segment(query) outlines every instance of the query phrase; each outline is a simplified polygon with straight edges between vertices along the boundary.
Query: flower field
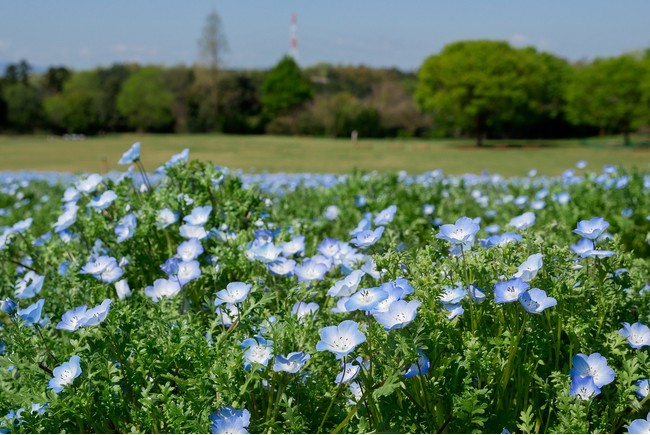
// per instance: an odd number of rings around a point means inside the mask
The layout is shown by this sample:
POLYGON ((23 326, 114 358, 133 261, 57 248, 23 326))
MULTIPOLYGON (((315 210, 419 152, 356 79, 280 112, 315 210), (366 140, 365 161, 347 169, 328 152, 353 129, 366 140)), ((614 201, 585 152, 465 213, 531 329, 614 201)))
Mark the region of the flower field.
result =
POLYGON ((142 165, 138 142, 122 155, 123 173, 47 179, 0 175, 0 417, 0 432, 336 433, 383 432, 459 433, 486 432, 639 433, 649 431, 650 326, 650 172, 628 171, 612 166, 592 168, 582 160, 559 177, 504 178, 496 175, 446 176, 439 170, 422 174, 356 172, 346 175, 243 174, 191 159, 187 149, 150 174, 142 165))

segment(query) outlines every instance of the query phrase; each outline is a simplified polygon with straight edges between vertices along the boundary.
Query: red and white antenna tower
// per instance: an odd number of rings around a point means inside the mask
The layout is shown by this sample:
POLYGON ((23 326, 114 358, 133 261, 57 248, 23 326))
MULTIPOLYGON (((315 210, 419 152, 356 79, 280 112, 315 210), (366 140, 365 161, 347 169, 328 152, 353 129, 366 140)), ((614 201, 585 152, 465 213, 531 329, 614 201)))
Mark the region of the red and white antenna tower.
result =
POLYGON ((297 64, 299 59, 297 31, 297 17, 296 13, 292 13, 291 18, 290 35, 291 33, 290 42, 290 55, 294 60, 297 64))

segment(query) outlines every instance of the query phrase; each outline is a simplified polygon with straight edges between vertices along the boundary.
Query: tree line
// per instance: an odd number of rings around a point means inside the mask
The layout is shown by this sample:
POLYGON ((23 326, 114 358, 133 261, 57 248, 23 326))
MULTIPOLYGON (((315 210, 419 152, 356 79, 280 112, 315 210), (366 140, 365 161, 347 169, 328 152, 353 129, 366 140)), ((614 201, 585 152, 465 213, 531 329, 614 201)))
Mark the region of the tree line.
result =
POLYGON ((507 42, 480 40, 455 42, 425 60, 417 72, 359 66, 343 66, 324 63, 301 69, 291 57, 284 57, 270 70, 217 70, 216 63, 166 67, 152 65, 120 64, 77 72, 63 66, 50 67, 43 74, 35 74, 27 61, 9 65, 0 79, 0 131, 4 133, 50 132, 55 134, 74 133, 91 135, 114 132, 217 132, 243 134, 281 134, 347 137, 355 130, 360 137, 474 137, 479 146, 485 138, 548 138, 588 136, 603 132, 623 135, 629 142, 629 134, 650 125, 650 52, 629 54, 587 62, 571 63, 555 55, 530 48, 513 48, 507 42))

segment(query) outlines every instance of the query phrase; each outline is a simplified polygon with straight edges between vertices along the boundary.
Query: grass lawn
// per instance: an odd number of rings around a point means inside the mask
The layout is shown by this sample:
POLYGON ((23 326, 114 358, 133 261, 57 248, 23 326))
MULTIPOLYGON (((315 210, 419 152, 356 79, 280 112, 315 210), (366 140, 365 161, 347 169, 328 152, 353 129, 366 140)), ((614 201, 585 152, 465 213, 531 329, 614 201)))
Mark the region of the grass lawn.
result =
POLYGON ((611 145, 612 138, 591 140, 588 147, 578 140, 540 141, 509 141, 512 146, 504 147, 497 141, 486 141, 490 147, 476 149, 470 140, 362 139, 355 145, 347 139, 265 136, 245 136, 206 134, 171 134, 165 135, 143 134, 117 134, 72 141, 50 136, 0 136, 0 171, 33 170, 46 171, 93 172, 126 169, 117 165, 117 161, 133 142, 140 141, 142 161, 146 168, 151 171, 184 148, 190 148, 190 158, 206 160, 235 169, 240 168, 248 172, 318 172, 345 173, 354 169, 367 170, 405 170, 411 173, 419 173, 435 169, 442 169, 449 174, 478 173, 484 169, 507 176, 525 175, 534 167, 542 175, 559 175, 565 169, 574 167, 577 160, 587 160, 590 169, 600 170, 603 165, 610 164, 646 169, 650 168, 650 148, 626 148, 611 145))

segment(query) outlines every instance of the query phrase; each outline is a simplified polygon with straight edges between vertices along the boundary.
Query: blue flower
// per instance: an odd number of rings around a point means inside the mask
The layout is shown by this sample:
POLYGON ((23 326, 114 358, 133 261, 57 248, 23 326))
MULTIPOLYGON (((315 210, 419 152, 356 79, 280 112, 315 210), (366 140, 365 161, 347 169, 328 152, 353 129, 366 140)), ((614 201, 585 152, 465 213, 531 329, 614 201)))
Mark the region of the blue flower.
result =
POLYGON ((215 305, 218 306, 225 303, 234 304, 240 303, 244 301, 247 297, 253 285, 240 282, 230 282, 226 287, 226 288, 216 293, 215 305))
POLYGON ((117 236, 117 242, 120 243, 124 241, 133 237, 135 231, 136 225, 136 217, 132 212, 123 218, 120 223, 116 226, 114 231, 117 236))
POLYGON ((579 240, 576 244, 571 245, 570 248, 574 253, 580 256, 583 254, 594 250, 594 245, 593 241, 585 238, 579 240))
POLYGON ((45 300, 41 298, 40 300, 24 309, 17 310, 16 315, 22 319, 25 323, 25 326, 33 326, 33 324, 39 322, 42 312, 43 307, 45 300))
POLYGON ((79 356, 73 355, 68 362, 65 362, 52 370, 53 378, 48 383, 48 388, 52 389, 56 393, 60 393, 65 385, 69 385, 73 383, 76 378, 81 374, 82 370, 80 366, 80 360, 79 356))
POLYGON ((294 270, 294 274, 298 277, 298 281, 303 282, 307 281, 320 280, 324 278, 325 273, 327 273, 328 269, 326 265, 308 259, 300 265, 295 266, 294 270))
POLYGON ((423 376, 429 371, 430 367, 430 361, 426 354, 420 349, 417 349, 417 352, 420 356, 416 362, 414 362, 404 374, 405 378, 410 378, 416 376, 423 376))
POLYGON ((282 276, 291 276, 294 272, 296 264, 294 260, 284 258, 279 256, 277 260, 271 263, 267 263, 266 266, 271 273, 275 275, 282 276))
POLYGON ((515 217, 510 220, 508 225, 513 227, 519 230, 524 230, 533 225, 536 220, 536 215, 532 212, 526 212, 521 215, 515 217))
POLYGON ((317 246, 317 250, 323 255, 329 258, 332 258, 336 256, 340 249, 339 240, 335 238, 326 238, 317 246))
POLYGON ((17 306, 16 302, 7 297, 6 299, 0 300, 0 311, 2 311, 8 314, 12 314, 17 306))
POLYGON ((290 352, 287 356, 279 355, 276 356, 274 365, 273 367, 273 371, 278 372, 297 373, 305 364, 310 358, 310 355, 303 352, 290 352))
POLYGON ((111 299, 105 299, 101 304, 97 306, 87 310, 85 314, 85 318, 81 326, 95 326, 102 322, 107 316, 110 308, 111 299))
POLYGON ((219 306, 215 309, 215 313, 217 316, 217 323, 224 326, 229 327, 234 323, 234 319, 239 316, 239 311, 236 305, 228 303, 224 306, 219 306))
POLYGON ((92 274, 97 279, 107 283, 111 283, 122 277, 123 271, 119 266, 115 258, 106 256, 100 256, 90 261, 81 269, 80 273, 85 274, 92 274))
POLYGON ((246 434, 250 433, 246 429, 250 423, 250 412, 245 409, 236 409, 232 407, 222 407, 215 413, 211 413, 210 418, 212 423, 211 428, 213 434, 238 434, 236 433, 246 434))
POLYGON ((54 231, 58 233, 68 228, 76 222, 78 207, 76 203, 72 202, 68 202, 64 204, 64 211, 59 217, 54 225, 54 231))
POLYGON ((336 205, 331 205, 326 208, 326 209, 323 214, 324 217, 328 220, 332 221, 337 219, 339 214, 339 209, 336 205))
POLYGON ((649 380, 647 379, 640 379, 642 380, 638 380, 635 384, 637 387, 635 393, 640 399, 644 399, 650 392, 650 387, 649 380))
POLYGON ((587 400, 594 396, 599 395, 601 392, 600 388, 595 384, 593 377, 589 376, 583 377, 578 376, 573 378, 570 387, 570 396, 576 396, 582 400, 587 400))
POLYGON ((15 297, 18 299, 27 299, 33 297, 41 291, 44 281, 44 276, 41 276, 32 271, 28 271, 23 277, 18 279, 15 286, 15 297))
POLYGON ((180 285, 183 286, 191 281, 196 279, 201 276, 201 271, 199 262, 195 260, 190 261, 182 261, 178 263, 178 268, 176 276, 178 280, 180 285))
POLYGON ((212 206, 208 205, 203 207, 196 207, 192 210, 191 214, 184 217, 183 220, 187 223, 191 225, 201 226, 205 225, 208 221, 210 214, 212 210, 212 206))
POLYGON ((153 302, 156 302, 163 297, 171 298, 180 292, 181 288, 180 284, 175 280, 162 279, 158 279, 154 281, 153 286, 149 286, 144 289, 144 294, 152 299, 153 302))
POLYGON ((246 349, 243 358, 245 361, 244 366, 245 370, 250 370, 253 364, 259 364, 266 367, 272 357, 273 345, 273 341, 264 339, 261 335, 258 335, 254 338, 248 338, 243 341, 240 346, 242 349, 246 349))
POLYGON ((371 246, 381 239, 381 237, 384 231, 384 227, 379 226, 374 230, 365 230, 358 233, 357 232, 356 236, 349 242, 360 248, 365 248, 371 246))
POLYGON ((397 210, 397 208, 395 205, 391 205, 377 214, 372 222, 377 226, 384 226, 388 224, 392 221, 397 210))
POLYGON ((424 204, 422 207, 422 212, 425 216, 429 216, 433 214, 435 211, 435 206, 431 204, 424 204))
POLYGON ((72 332, 83 326, 86 319, 87 306, 83 305, 76 308, 70 310, 66 312, 62 316, 62 320, 56 325, 56 329, 60 329, 72 332))
POLYGON ((472 284, 470 284, 466 289, 467 292, 470 296, 473 301, 477 303, 481 303, 485 301, 486 297, 486 296, 482 289, 477 287, 472 284))
POLYGON ((249 248, 246 252, 246 255, 250 260, 255 261, 256 260, 266 264, 271 263, 277 261, 282 251, 280 247, 276 246, 271 242, 263 242, 260 244, 256 241, 251 244, 249 248))
POLYGON ((204 227, 200 225, 196 225, 184 224, 179 229, 179 233, 182 237, 187 239, 196 238, 200 240, 207 238, 208 234, 204 227))
POLYGON ((328 290, 327 295, 329 296, 336 297, 349 296, 355 293, 360 283, 361 279, 365 274, 365 272, 358 270, 353 270, 349 275, 342 279, 338 281, 328 290))
POLYGON ((118 162, 121 165, 125 165, 133 163, 139 160, 140 156, 140 142, 135 142, 130 148, 130 149, 126 151, 118 162))
POLYGON ((465 298, 466 294, 466 290, 461 284, 457 284, 456 288, 447 286, 443 287, 443 293, 439 295, 439 300, 444 304, 457 304, 461 302, 465 298))
POLYGON ((117 295, 120 300, 123 300, 131 295, 131 291, 127 281, 126 279, 122 279, 122 280, 115 282, 115 287, 117 295))
POLYGON ((315 313, 319 309, 319 305, 313 302, 309 303, 304 302, 297 302, 292 306, 291 314, 296 316, 301 322, 308 316, 315 313))
POLYGON ((616 254, 614 251, 608 250, 594 249, 581 253, 580 256, 582 258, 606 258, 612 256, 616 254))
POLYGON ((547 296, 546 292, 537 288, 533 288, 526 292, 519 294, 519 301, 527 312, 538 314, 547 308, 557 305, 557 299, 547 296))
POLYGON ((647 326, 638 322, 631 325, 627 322, 623 322, 623 328, 618 331, 620 335, 626 338, 630 346, 635 349, 640 349, 644 346, 650 346, 650 328, 647 326))
POLYGON ((117 198, 117 194, 112 190, 107 190, 100 195, 89 202, 88 207, 92 208, 96 210, 103 210, 109 207, 117 198))
POLYGON ((609 223, 601 217, 596 217, 589 220, 582 220, 577 224, 577 228, 572 231, 586 239, 593 240, 597 239, 609 226, 609 223))
POLYGON ((518 266, 518 271, 512 276, 516 278, 521 278, 524 282, 529 282, 534 279, 538 272, 541 268, 543 264, 543 257, 541 253, 530 255, 525 262, 518 266))
POLYGON ((358 291, 352 295, 345 305, 347 309, 352 311, 355 310, 369 311, 375 308, 378 303, 389 297, 388 292, 380 287, 375 287, 371 288, 365 288, 358 291))
POLYGON ((474 220, 467 217, 461 217, 453 224, 447 224, 440 226, 440 231, 435 237, 449 242, 455 245, 463 245, 463 248, 470 247, 474 244, 475 235, 480 229, 479 225, 474 220))
POLYGON ((495 303, 509 303, 518 300, 520 294, 524 292, 529 288, 529 284, 524 281, 520 278, 513 278, 506 282, 500 282, 496 284, 494 288, 495 294, 495 303))
POLYGON ((92 174, 85 179, 77 181, 76 187, 77 191, 88 194, 94 192, 103 179, 101 175, 97 174, 92 174))
POLYGON ((591 377, 596 387, 600 388, 612 382, 615 377, 615 373, 613 369, 607 365, 607 361, 605 357, 598 353, 593 353, 587 357, 585 354, 579 353, 572 358, 573 367, 570 371, 572 379, 591 377))
POLYGON ((646 419, 636 419, 631 422, 627 428, 628 434, 646 434, 650 433, 650 414, 649 412, 646 419))
POLYGON ((173 211, 168 208, 164 208, 158 212, 157 219, 157 223, 160 228, 165 228, 172 224, 176 223, 178 220, 178 213, 173 211))
POLYGON ((351 381, 355 379, 358 375, 360 371, 362 366, 369 369, 370 362, 368 361, 364 363, 361 357, 357 357, 356 359, 348 363, 343 364, 341 372, 338 373, 335 379, 336 384, 346 383, 351 381))
POLYGON ((320 340, 316 346, 316 351, 330 351, 339 359, 343 358, 353 351, 356 347, 366 341, 365 335, 359 329, 358 323, 350 320, 345 320, 337 326, 330 326, 319 329, 320 340))
POLYGON ((304 241, 305 237, 301 235, 295 237, 289 241, 284 243, 280 246, 282 251, 282 255, 286 257, 302 253, 305 249, 304 241))
POLYGON ((417 314, 417 309, 421 304, 421 302, 417 300, 412 300, 408 302, 404 300, 399 300, 394 302, 389 306, 388 311, 381 313, 374 314, 375 319, 388 331, 399 328, 405 327, 414 320, 417 314))
POLYGON ((464 308, 459 304, 444 304, 443 306, 447 312, 447 316, 448 320, 452 320, 457 317, 463 314, 464 312, 464 308))

